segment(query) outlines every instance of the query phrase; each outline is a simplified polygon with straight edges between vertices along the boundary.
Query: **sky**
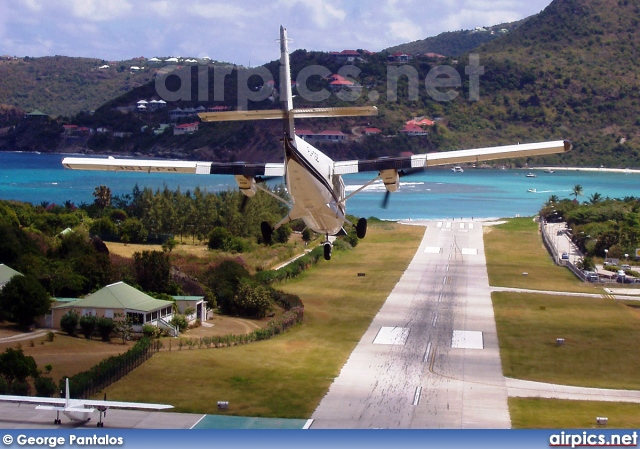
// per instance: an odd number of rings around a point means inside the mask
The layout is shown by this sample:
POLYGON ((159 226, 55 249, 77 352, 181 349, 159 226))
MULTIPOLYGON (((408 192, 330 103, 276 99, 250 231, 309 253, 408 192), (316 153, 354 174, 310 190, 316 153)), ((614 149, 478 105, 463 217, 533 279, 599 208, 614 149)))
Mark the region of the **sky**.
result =
POLYGON ((539 12, 550 4, 551 0, 315 0, 187 0, 0 0, 0 55, 27 56, 39 57, 56 55, 89 57, 113 61, 127 60, 136 57, 205 57, 247 66, 256 66, 279 58, 277 40, 280 24, 284 25, 293 41, 288 45, 290 50, 340 51, 346 49, 365 49, 376 52, 388 47, 434 36, 446 31, 454 31, 515 21, 539 12))

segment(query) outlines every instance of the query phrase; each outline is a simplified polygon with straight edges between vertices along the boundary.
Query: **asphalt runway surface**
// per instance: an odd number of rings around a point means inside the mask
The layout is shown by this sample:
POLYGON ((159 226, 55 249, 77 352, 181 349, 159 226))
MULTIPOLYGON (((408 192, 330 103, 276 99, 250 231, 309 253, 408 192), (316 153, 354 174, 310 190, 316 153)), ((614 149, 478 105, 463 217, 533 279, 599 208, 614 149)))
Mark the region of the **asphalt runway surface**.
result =
POLYGON ((311 428, 454 428, 510 428, 506 381, 502 374, 497 337, 484 254, 482 222, 462 221, 429 221, 421 244, 414 258, 314 413, 311 428))

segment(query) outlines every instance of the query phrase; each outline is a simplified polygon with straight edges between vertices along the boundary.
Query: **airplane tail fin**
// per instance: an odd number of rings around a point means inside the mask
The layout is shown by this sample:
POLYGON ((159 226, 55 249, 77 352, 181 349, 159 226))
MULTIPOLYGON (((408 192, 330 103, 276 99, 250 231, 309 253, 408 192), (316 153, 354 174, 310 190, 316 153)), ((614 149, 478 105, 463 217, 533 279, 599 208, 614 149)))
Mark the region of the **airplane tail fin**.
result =
POLYGON ((68 377, 64 380, 66 380, 65 391, 65 407, 70 407, 70 394, 69 379, 68 377))
POLYGON ((290 111, 293 109, 293 102, 291 78, 290 63, 288 48, 288 40, 286 28, 281 25, 280 30, 280 49, 281 53, 280 64, 280 97, 283 104, 283 110, 290 111))
POLYGON ((306 108, 294 109, 293 102, 290 61, 288 46, 287 28, 280 26, 280 49, 281 53, 280 62, 280 99, 282 103, 282 110, 261 110, 241 111, 207 112, 198 114, 203 122, 254 120, 267 119, 283 119, 285 131, 291 137, 294 133, 294 118, 311 118, 357 116, 370 116, 377 115, 378 109, 374 106, 365 106, 322 108, 306 108))

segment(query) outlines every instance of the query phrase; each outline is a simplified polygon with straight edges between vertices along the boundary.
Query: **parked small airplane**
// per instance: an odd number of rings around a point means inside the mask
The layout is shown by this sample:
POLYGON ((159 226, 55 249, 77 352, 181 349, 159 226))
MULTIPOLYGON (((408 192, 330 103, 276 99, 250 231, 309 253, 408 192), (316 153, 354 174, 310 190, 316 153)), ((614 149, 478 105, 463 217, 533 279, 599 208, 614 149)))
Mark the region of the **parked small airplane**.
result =
POLYGON ((88 422, 90 419, 90 414, 96 411, 99 411, 99 420, 96 427, 104 427, 103 416, 106 416, 106 412, 108 408, 123 408, 157 410, 162 410, 174 407, 170 405, 146 403, 111 401, 104 400, 74 399, 70 399, 69 379, 66 377, 66 387, 65 398, 38 397, 26 396, 0 395, 0 402, 27 403, 39 404, 35 408, 41 410, 47 410, 56 411, 56 417, 53 424, 61 424, 60 411, 72 421, 81 422, 88 422))
MULTIPOLYGON (((370 160, 334 161, 295 133, 294 118, 340 117, 347 116, 369 116, 377 114, 377 108, 373 106, 297 109, 293 107, 293 99, 286 28, 280 27, 281 70, 280 89, 281 110, 232 111, 199 113, 202 122, 238 120, 283 119, 283 131, 284 163, 225 163, 126 159, 64 158, 62 162, 63 166, 70 169, 151 172, 169 172, 199 174, 225 174, 234 175, 240 190, 247 198, 254 196, 258 188, 286 203, 290 210, 288 214, 274 226, 265 222, 260 225, 264 242, 270 242, 273 231, 294 219, 302 219, 308 228, 325 236, 324 255, 327 260, 331 258, 332 238, 343 232, 344 223, 353 224, 346 218, 346 201, 376 181, 382 180, 386 188, 383 206, 385 206, 389 195, 400 187, 400 177, 415 171, 434 166, 543 155, 569 151, 573 145, 568 141, 556 141, 422 154, 403 157, 386 157, 370 160), (378 172, 377 176, 347 196, 342 175, 359 172, 378 172), (265 177, 284 177, 289 200, 281 198, 261 185, 265 177)), ((356 225, 357 238, 365 238, 367 223, 366 218, 360 218, 356 225)))

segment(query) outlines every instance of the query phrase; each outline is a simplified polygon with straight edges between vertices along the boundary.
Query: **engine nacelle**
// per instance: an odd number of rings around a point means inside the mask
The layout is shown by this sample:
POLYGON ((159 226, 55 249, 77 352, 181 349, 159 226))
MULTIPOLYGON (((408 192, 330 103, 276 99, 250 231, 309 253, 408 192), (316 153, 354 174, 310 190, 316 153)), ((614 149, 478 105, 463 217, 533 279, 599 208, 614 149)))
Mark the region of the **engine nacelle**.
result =
POLYGON ((388 169, 380 171, 380 176, 388 192, 395 192, 399 187, 399 175, 397 169, 388 169))
POLYGON ((255 180, 253 177, 242 175, 234 175, 235 179, 240 190, 245 196, 249 197, 253 197, 256 193, 257 189, 255 180))

